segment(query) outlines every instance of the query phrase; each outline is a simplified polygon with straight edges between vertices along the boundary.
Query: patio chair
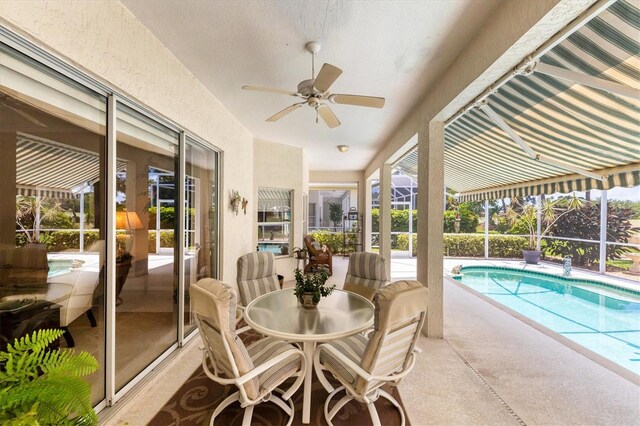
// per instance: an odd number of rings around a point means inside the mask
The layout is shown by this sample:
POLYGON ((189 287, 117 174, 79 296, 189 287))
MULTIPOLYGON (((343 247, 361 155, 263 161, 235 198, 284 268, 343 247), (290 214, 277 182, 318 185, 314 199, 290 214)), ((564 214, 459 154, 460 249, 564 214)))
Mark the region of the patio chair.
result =
POLYGON ((321 246, 312 236, 308 235, 303 238, 306 247, 309 253, 309 262, 305 267, 304 272, 307 273, 317 269, 324 266, 327 269, 330 276, 332 275, 332 254, 329 248, 325 246, 321 246))
POLYGON ((320 345, 316 349, 314 356, 314 367, 319 380, 329 394, 324 405, 325 420, 331 425, 331 420, 343 406, 353 399, 366 404, 374 425, 379 425, 380 421, 374 403, 380 397, 384 397, 397 407, 400 412, 403 426, 405 422, 405 415, 399 403, 387 392, 380 388, 387 383, 395 387, 413 368, 418 350, 415 345, 426 316, 428 293, 427 288, 417 281, 399 281, 388 285, 377 292, 374 301, 375 306, 374 329, 369 338, 359 334, 320 345), (327 381, 324 371, 328 371, 343 385, 336 389, 327 381), (343 389, 347 394, 329 410, 330 400, 343 389))
POLYGON ((246 307, 251 301, 259 296, 279 289, 279 281, 275 266, 275 257, 273 253, 265 252, 255 252, 242 255, 237 262, 237 281, 241 304, 246 307))
POLYGON ((372 301, 376 291, 383 287, 389 283, 386 270, 386 261, 384 257, 375 253, 363 252, 350 253, 348 268, 344 284, 344 290, 350 291, 358 294, 372 301))
POLYGON ((220 385, 234 385, 239 389, 221 402, 215 410, 209 424, 213 425, 215 418, 228 406, 238 400, 245 409, 242 425, 250 425, 254 406, 264 401, 272 401, 290 417, 287 425, 291 425, 294 414, 294 407, 291 397, 299 388, 303 381, 306 364, 304 353, 298 348, 288 343, 269 337, 261 339, 246 347, 237 334, 243 330, 236 331, 236 295, 234 290, 226 284, 211 278, 204 278, 189 288, 196 323, 204 344, 202 364, 204 371, 209 378, 220 385), (287 379, 296 377, 290 388, 286 392, 277 387, 287 379), (274 390, 282 396, 274 395, 274 390))

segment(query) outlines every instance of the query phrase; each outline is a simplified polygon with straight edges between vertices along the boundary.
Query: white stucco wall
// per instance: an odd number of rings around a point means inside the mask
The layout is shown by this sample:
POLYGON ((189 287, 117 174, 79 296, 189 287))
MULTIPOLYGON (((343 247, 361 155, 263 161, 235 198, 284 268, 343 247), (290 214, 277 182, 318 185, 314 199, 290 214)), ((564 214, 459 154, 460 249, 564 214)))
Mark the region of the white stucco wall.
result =
POLYGON ((229 206, 229 194, 232 189, 239 190, 241 194, 253 194, 253 137, 197 79, 118 1, 16 1, 0 0, 0 23, 89 74, 188 129, 222 151, 221 214, 221 278, 226 282, 235 283, 237 257, 254 249, 252 235, 255 211, 235 216, 229 206))
MULTIPOLYGON (((254 171, 254 187, 253 204, 257 206, 258 192, 258 187, 264 187, 290 189, 294 191, 293 200, 293 234, 291 250, 296 246, 301 247, 303 243, 303 194, 308 192, 308 169, 303 149, 296 147, 256 139, 254 143, 254 153, 253 157, 254 171)), ((276 267, 278 274, 284 275, 286 280, 294 279, 293 271, 296 266, 296 261, 290 252, 290 256, 277 256, 276 267)), ((257 212, 253 221, 253 244, 254 250, 257 243, 257 212)))

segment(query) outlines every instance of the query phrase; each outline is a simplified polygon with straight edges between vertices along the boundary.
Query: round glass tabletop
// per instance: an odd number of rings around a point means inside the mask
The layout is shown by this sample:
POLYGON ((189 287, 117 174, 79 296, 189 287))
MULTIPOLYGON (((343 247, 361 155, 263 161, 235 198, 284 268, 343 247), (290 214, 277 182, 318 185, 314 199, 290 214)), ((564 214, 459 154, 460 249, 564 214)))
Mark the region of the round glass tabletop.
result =
POLYGON ((355 334, 371 326, 374 318, 374 307, 372 303, 357 294, 341 290, 335 289, 331 295, 321 299, 316 309, 306 309, 298 302, 293 289, 285 289, 268 293, 253 300, 246 308, 244 316, 247 323, 257 331, 270 336, 293 341, 326 341, 355 334))

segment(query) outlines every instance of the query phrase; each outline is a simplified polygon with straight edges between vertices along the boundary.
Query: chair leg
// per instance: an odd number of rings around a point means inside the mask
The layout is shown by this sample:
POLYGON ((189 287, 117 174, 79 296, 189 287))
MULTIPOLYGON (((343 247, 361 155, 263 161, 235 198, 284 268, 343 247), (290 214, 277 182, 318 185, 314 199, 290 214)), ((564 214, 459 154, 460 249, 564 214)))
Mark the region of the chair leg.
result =
POLYGON ((322 348, 320 347, 315 351, 313 363, 314 368, 317 377, 320 382, 326 391, 329 393, 333 392, 334 390, 333 386, 327 380, 320 362, 320 355, 322 348))
MULTIPOLYGON (((272 394, 270 400, 272 402, 279 406, 289 417, 289 419, 285 426, 290 426, 293 421, 295 409, 293 402, 291 399, 284 400, 284 399, 272 394)), ((285 394, 282 390, 277 388, 273 390, 281 394, 285 394)))
POLYGON ((371 402, 367 404, 367 406, 372 422, 373 426, 381 426, 381 424, 374 402, 371 402))
POLYGON ((237 401, 239 401, 239 391, 234 393, 228 397, 222 402, 220 403, 214 412, 210 420, 210 426, 213 426, 215 418, 228 406, 233 403, 237 401))
POLYGON ((64 332, 63 336, 68 347, 71 348, 75 347, 75 343, 73 338, 67 326, 64 327, 60 327, 64 332))
POLYGON ((329 426, 333 426, 331 421, 340 409, 347 403, 353 399, 350 395, 346 394, 343 398, 339 400, 331 410, 328 409, 330 401, 337 393, 345 389, 345 387, 341 386, 330 393, 325 402, 324 409, 324 413, 325 419, 329 426))
POLYGON ((251 425, 251 421, 253 413, 254 407, 254 405, 250 405, 245 408, 242 424, 243 425, 251 425))
POLYGON ((389 401, 397 408, 400 413, 401 419, 401 426, 405 426, 405 414, 403 409, 394 397, 392 396, 387 392, 381 389, 379 389, 379 395, 383 397, 389 401))
POLYGON ((86 315, 90 323, 91 327, 97 327, 97 323, 94 315, 91 308, 86 311, 86 315))

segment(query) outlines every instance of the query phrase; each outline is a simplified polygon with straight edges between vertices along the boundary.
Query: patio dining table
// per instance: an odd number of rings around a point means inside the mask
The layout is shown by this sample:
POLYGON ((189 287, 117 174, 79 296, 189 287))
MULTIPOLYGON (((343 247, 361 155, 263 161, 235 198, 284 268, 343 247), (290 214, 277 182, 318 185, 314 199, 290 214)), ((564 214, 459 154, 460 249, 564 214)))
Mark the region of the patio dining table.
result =
POLYGON ((306 424, 310 423, 313 358, 316 343, 329 341, 353 335, 358 333, 372 326, 374 318, 374 307, 372 303, 357 294, 337 289, 329 296, 321 299, 316 309, 306 309, 298 302, 293 289, 285 289, 265 294, 255 299, 245 309, 245 321, 253 328, 262 334, 293 342, 302 342, 305 355, 307 360, 304 380, 302 422, 306 424))

